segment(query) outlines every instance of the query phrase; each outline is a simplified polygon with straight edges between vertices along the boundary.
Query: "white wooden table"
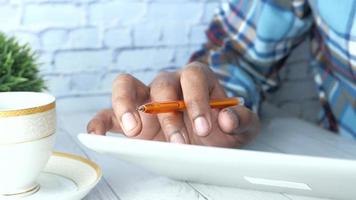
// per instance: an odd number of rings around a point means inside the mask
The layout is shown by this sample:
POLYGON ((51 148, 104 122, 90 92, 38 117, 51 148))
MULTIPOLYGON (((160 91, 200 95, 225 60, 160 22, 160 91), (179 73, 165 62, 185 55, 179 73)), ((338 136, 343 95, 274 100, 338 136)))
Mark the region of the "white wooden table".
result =
MULTIPOLYGON (((58 116, 58 131, 55 150, 59 151, 72 153, 84 156, 98 163, 103 168, 103 177, 98 186, 84 199, 89 200, 165 200, 169 199, 200 200, 227 200, 231 199, 248 200, 253 200, 257 199, 266 200, 315 200, 319 198, 306 197, 279 193, 274 193, 223 187, 178 181, 150 173, 144 169, 105 155, 99 154, 87 149, 81 145, 77 139, 77 134, 81 132, 85 132, 86 125, 90 118, 94 115, 95 111, 72 112, 61 112, 59 109, 58 116)), ((356 142, 346 140, 307 123, 287 116, 283 114, 276 114, 279 112, 271 108, 268 115, 264 115, 263 131, 252 144, 246 147, 248 149, 275 152, 345 158, 349 158, 356 159, 356 142), (275 118, 275 115, 279 116, 284 118, 275 118)))

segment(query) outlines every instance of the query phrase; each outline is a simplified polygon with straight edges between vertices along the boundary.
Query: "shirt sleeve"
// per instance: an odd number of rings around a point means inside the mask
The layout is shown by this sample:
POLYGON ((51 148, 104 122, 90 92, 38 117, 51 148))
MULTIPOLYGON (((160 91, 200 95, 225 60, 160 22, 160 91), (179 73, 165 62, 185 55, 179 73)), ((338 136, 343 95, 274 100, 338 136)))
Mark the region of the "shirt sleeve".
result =
POLYGON ((199 61, 209 64, 219 78, 229 95, 240 96, 244 97, 248 107, 257 112, 264 92, 278 88, 278 72, 291 52, 309 33, 312 26, 312 18, 309 7, 306 0, 257 0, 253 1, 249 0, 233 0, 222 4, 216 13, 206 32, 207 42, 203 45, 201 49, 193 54, 190 61, 199 61))

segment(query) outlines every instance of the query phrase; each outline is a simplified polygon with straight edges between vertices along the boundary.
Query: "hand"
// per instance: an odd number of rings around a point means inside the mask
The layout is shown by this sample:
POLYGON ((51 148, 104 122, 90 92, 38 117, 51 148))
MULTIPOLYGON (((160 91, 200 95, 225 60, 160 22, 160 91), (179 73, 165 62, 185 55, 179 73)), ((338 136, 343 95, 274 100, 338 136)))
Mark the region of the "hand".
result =
POLYGON ((167 141, 177 143, 204 145, 226 147, 238 147, 249 142, 259 132, 259 121, 257 115, 244 106, 239 106, 231 107, 220 110, 210 108, 209 103, 210 99, 220 99, 226 97, 226 93, 209 67, 199 62, 194 62, 189 64, 181 70, 176 72, 163 72, 158 75, 148 87, 132 76, 127 74, 119 75, 116 79, 113 84, 112 104, 113 108, 99 112, 89 123, 87 127, 87 132, 96 134, 103 135, 108 131, 117 132, 123 132, 127 137, 151 140, 167 141), (152 101, 171 101, 184 99, 188 109, 184 112, 164 113, 153 115, 136 111, 137 106, 152 101))

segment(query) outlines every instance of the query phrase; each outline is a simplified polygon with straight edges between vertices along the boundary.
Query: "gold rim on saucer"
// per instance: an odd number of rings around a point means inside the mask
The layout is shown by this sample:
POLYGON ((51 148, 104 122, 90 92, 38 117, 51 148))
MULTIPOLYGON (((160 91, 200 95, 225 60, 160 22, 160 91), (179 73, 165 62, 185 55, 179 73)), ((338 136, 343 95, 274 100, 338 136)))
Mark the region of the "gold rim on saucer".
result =
POLYGON ((23 197, 31 195, 39 191, 40 189, 40 185, 36 184, 36 185, 28 190, 22 192, 11 194, 0 194, 0 198, 1 196, 6 197, 23 197))
MULTIPOLYGON (((86 184, 84 187, 80 188, 78 186, 78 192, 81 188, 81 190, 85 190, 89 187, 91 188, 98 183, 102 176, 102 171, 100 167, 94 162, 83 157, 76 155, 67 153, 57 152, 53 152, 52 155, 54 157, 71 160, 87 165, 90 169, 94 170, 95 176, 95 181, 91 182, 90 184, 86 184)), ((15 198, 15 199, 24 197, 29 196, 36 193, 41 190, 40 189, 40 185, 38 184, 36 185, 30 189, 22 192, 11 194, 0 194, 0 199, 5 198, 11 198, 9 199, 15 198)), ((70 177, 64 176, 66 178, 70 180, 72 179, 70 177)), ((54 173, 60 176, 64 175, 60 174, 54 173)), ((73 182, 77 184, 75 180, 72 180, 73 182)), ((46 172, 45 170, 42 172, 46 172)))
POLYGON ((52 155, 55 156, 62 157, 70 159, 79 161, 80 162, 84 163, 88 165, 94 169, 97 175, 97 177, 96 181, 98 181, 102 176, 102 171, 100 167, 94 162, 83 157, 77 155, 71 154, 60 152, 53 152, 52 155))
POLYGON ((0 111, 0 117, 6 117, 21 116, 28 115, 45 112, 50 110, 54 109, 56 105, 55 102, 52 102, 52 103, 41 106, 31 108, 15 110, 4 111, 0 111))

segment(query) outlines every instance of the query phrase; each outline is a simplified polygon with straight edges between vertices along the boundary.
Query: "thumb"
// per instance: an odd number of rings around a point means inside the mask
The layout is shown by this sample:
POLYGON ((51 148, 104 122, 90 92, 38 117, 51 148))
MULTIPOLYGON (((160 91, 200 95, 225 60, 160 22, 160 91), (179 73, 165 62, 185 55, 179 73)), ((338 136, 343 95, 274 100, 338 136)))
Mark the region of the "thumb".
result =
POLYGON ((96 114, 90 121, 87 126, 87 132, 99 135, 104 135, 109 131, 122 132, 121 128, 118 122, 112 109, 106 109, 108 110, 104 110, 96 114))
POLYGON ((243 133, 247 133, 253 136, 257 134, 259 130, 259 120, 257 114, 253 112, 247 108, 243 106, 235 106, 233 107, 225 108, 220 111, 218 117, 218 122, 221 130, 227 134, 232 135, 239 135, 243 133))

